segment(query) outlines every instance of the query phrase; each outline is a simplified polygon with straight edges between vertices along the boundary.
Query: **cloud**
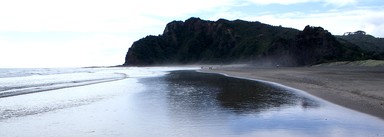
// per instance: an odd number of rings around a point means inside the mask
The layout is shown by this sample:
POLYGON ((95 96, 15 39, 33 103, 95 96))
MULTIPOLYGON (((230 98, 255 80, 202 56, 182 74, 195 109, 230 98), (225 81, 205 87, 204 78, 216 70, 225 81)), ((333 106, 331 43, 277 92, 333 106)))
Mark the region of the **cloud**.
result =
POLYGON ((101 65, 117 65, 123 63, 128 47, 135 41, 147 35, 156 35, 161 33, 168 22, 180 18, 184 19, 192 15, 198 15, 206 13, 213 12, 218 8, 227 7, 235 5, 234 0, 164 0, 160 1, 154 0, 142 0, 138 1, 118 0, 67 0, 63 1, 41 0, 13 0, 11 1, 0 1, 0 32, 4 32, 0 36, 0 67, 14 66, 21 67, 47 67, 101 65), (31 35, 42 32, 46 34, 39 37, 48 37, 56 39, 66 39, 62 41, 54 41, 41 38, 37 40, 31 38, 16 36, 19 35, 31 35), (55 38, 60 36, 50 36, 49 33, 67 33, 65 32, 85 34, 85 36, 66 37, 62 38, 55 38), (4 33, 11 32, 17 34, 11 36, 4 33))
POLYGON ((93 34, 91 35, 83 36, 67 41, 16 41, 0 37, 0 60, 0 67, 68 67, 97 66, 116 65, 123 64, 126 52, 127 52, 128 46, 133 40, 128 39, 124 36, 120 36, 104 34, 93 34))
POLYGON ((254 14, 242 13, 236 12, 232 13, 229 11, 218 14, 226 18, 233 19, 240 18, 245 20, 254 21, 258 21, 276 26, 281 25, 285 27, 290 27, 295 28, 301 30, 307 25, 320 26, 326 29, 332 33, 336 35, 341 35, 345 32, 353 32, 359 30, 365 31, 369 34, 373 35, 377 37, 384 37, 384 31, 380 31, 384 29, 384 22, 382 22, 384 19, 384 9, 379 7, 375 8, 359 8, 348 10, 332 10, 324 12, 298 12, 276 13, 275 14, 267 13, 252 15, 254 14))
POLYGON ((324 0, 322 1, 326 3, 325 4, 329 5, 333 5, 341 7, 342 6, 357 4, 358 3, 357 0, 324 0))
POLYGON ((0 16, 1 20, 0 25, 0 31, 28 31, 32 32, 45 31, 56 31, 103 32, 119 32, 140 29, 144 29, 148 26, 158 26, 167 23, 154 17, 165 18, 178 18, 198 12, 208 12, 218 7, 226 6, 230 6, 234 3, 230 0, 196 0, 192 1, 184 0, 164 0, 160 1, 152 0, 128 1, 124 0, 69 0, 63 1, 41 0, 36 0, 32 1, 28 0, 14 0, 10 1, 0 1, 0 16))
POLYGON ((134 13, 130 7, 124 7, 130 4, 125 2, 120 3, 93 1, 87 1, 83 0, 75 1, 67 0, 69 1, 46 1, 42 0, 32 1, 20 1, 7 1, 7 3, 1 2, 0 11, 0 17, 2 20, 0 23, 0 30, 3 31, 36 32, 47 31, 60 31, 83 32, 117 32, 133 30, 136 28, 143 28, 149 25, 158 25, 160 21, 135 14, 134 13))
MULTIPOLYGON (((265 5, 275 4, 288 5, 293 4, 304 3, 314 1, 314 0, 248 0, 248 1, 256 4, 265 5)), ((318 0, 315 0, 316 1, 318 0)))
POLYGON ((318 2, 323 3, 327 5, 341 6, 350 5, 348 4, 353 4, 357 3, 357 0, 246 0, 252 3, 258 4, 261 5, 279 4, 282 5, 290 5, 294 4, 309 3, 318 2))

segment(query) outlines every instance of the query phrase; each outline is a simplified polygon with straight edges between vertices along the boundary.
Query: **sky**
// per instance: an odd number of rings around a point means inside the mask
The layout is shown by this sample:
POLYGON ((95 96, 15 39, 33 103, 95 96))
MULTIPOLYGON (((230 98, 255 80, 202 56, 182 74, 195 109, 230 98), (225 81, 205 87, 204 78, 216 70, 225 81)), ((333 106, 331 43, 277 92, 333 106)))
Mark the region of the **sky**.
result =
POLYGON ((259 21, 263 23, 274 25, 280 25, 301 30, 307 25, 320 26, 336 35, 341 35, 345 32, 354 32, 358 30, 362 30, 376 37, 384 37, 384 0, 378 0, 192 0, 63 0, 1 0, 0 5, 0 68, 32 68, 65 67, 106 66, 123 64, 126 53, 133 42, 148 35, 158 35, 162 33, 167 23, 176 20, 183 21, 191 17, 198 17, 202 19, 215 21, 221 18, 232 20, 239 19, 249 21, 259 21))

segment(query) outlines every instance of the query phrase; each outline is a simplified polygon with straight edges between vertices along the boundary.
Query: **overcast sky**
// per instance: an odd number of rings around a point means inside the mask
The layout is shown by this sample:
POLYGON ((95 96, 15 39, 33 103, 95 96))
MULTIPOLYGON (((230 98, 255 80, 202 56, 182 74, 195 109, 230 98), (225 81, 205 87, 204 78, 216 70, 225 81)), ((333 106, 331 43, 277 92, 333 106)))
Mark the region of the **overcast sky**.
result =
POLYGON ((378 0, 1 0, 0 5, 0 68, 49 67, 73 67, 118 65, 124 63, 125 54, 133 42, 148 35, 157 35, 161 34, 166 24, 174 20, 185 20, 191 17, 198 17, 202 19, 215 21, 221 18, 232 20, 239 19, 250 21, 258 21, 269 24, 295 28, 301 30, 307 25, 316 26, 321 26, 337 36, 347 32, 362 30, 377 37, 384 37, 384 0, 378 0))

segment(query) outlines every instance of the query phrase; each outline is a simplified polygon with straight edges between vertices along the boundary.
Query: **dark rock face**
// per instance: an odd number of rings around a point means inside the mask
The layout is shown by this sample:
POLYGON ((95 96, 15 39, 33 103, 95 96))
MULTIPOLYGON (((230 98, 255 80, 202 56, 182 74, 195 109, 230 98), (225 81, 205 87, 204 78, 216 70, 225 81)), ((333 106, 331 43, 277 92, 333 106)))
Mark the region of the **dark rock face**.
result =
POLYGON ((306 26, 304 30, 298 35, 297 34, 296 43, 296 48, 297 46, 299 52, 295 54, 302 58, 298 59, 299 63, 299 64, 303 65, 316 63, 320 63, 324 61, 329 60, 338 59, 343 53, 343 52, 340 45, 332 34, 320 27, 314 27, 306 26))
POLYGON ((208 21, 197 18, 190 18, 184 22, 182 21, 175 21, 168 23, 162 35, 156 36, 148 36, 133 43, 126 56, 124 65, 137 65, 141 66, 146 65, 179 64, 204 63, 230 63, 238 61, 245 61, 249 62, 274 65, 278 64, 286 66, 291 66, 310 65, 329 61, 346 60, 356 59, 362 51, 352 44, 344 44, 339 42, 332 34, 320 27, 312 27, 308 26, 302 31, 294 29, 274 26, 269 25, 258 22, 249 22, 240 20, 230 21, 223 19, 216 21, 208 21))

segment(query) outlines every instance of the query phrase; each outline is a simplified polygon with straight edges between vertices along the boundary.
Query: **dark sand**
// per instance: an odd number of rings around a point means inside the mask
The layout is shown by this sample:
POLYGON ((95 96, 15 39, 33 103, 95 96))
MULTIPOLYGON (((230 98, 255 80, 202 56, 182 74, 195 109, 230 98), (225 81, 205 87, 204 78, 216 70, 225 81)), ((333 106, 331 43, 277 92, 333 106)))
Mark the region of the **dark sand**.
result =
POLYGON ((384 67, 309 67, 287 68, 258 68, 250 66, 213 66, 211 71, 209 68, 201 70, 205 72, 222 73, 231 76, 250 78, 255 79, 274 82, 305 91, 313 95, 342 106, 362 112, 384 119, 384 67))

